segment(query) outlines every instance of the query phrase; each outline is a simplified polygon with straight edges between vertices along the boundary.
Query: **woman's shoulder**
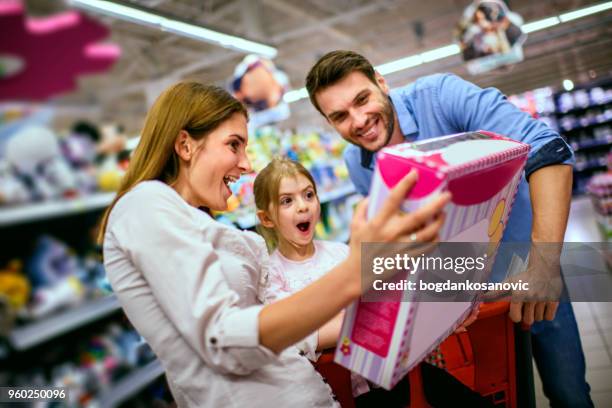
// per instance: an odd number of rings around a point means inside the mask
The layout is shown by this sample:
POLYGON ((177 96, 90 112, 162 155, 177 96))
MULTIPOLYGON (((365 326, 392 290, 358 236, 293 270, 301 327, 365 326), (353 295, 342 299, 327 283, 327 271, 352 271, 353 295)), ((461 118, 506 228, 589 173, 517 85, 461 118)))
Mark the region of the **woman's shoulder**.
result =
POLYGON ((129 224, 132 222, 141 222, 146 219, 159 221, 169 215, 181 225, 180 219, 184 219, 186 223, 190 224, 193 216, 188 204, 180 197, 176 191, 166 184, 160 181, 150 180, 139 183, 121 197, 115 204, 109 216, 108 226, 111 227, 121 220, 121 224, 129 224))
POLYGON ((157 180, 147 180, 136 184, 132 189, 125 193, 117 203, 117 206, 126 206, 135 205, 143 207, 143 204, 156 204, 161 198, 161 202, 165 202, 169 200, 176 201, 178 194, 167 184, 157 180))

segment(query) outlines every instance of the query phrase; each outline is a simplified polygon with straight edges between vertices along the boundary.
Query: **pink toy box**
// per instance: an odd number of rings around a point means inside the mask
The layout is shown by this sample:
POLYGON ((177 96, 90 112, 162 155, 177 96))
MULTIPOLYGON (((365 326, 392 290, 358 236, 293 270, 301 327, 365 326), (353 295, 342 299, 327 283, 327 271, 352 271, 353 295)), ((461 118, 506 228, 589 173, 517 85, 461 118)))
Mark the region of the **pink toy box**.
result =
MULTIPOLYGON (((414 143, 407 143, 386 148, 379 152, 369 198, 368 218, 372 217, 378 210, 394 185, 413 168, 418 169, 419 179, 401 207, 407 212, 423 205, 441 191, 449 190, 452 194, 452 200, 445 210, 447 217, 439 236, 442 242, 485 242, 494 248, 487 262, 492 262, 497 245, 501 238, 520 182, 530 146, 484 130, 441 137, 414 143)), ((336 362, 389 390, 409 371, 419 363, 467 317, 477 303, 475 299, 469 302, 419 302, 401 301, 367 302, 363 298, 347 309, 335 357, 336 362)), ((407 275, 411 279, 417 279, 417 275, 407 275)))

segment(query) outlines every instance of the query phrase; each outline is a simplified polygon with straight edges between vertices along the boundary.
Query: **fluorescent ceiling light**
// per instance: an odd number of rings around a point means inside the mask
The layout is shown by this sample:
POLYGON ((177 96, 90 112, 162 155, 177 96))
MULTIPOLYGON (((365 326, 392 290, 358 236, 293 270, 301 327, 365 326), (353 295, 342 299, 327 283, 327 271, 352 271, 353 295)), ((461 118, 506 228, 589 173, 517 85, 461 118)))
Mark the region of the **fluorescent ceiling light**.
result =
POLYGON ((200 26, 172 19, 146 11, 137 9, 110 1, 104 0, 69 0, 70 5, 102 13, 128 21, 143 24, 176 34, 207 42, 241 52, 257 54, 269 58, 274 58, 277 54, 276 48, 267 45, 211 30, 200 26))
POLYGON ((540 30, 551 27, 560 23, 559 17, 553 17, 547 18, 539 20, 522 25, 521 28, 526 34, 540 30))
MULTIPOLYGON (((451 56, 461 53, 458 45, 454 44, 444 46, 421 53, 385 63, 375 67, 375 68, 381 75, 385 75, 451 56)), ((555 16, 527 23, 521 27, 525 33, 531 33, 551 27, 555 25, 590 15, 608 10, 612 8, 612 0, 604 3, 555 16)), ((285 102, 290 103, 309 97, 305 88, 301 88, 286 93, 284 98, 285 102)))
POLYGON ((308 98, 308 93, 305 87, 298 89, 289 91, 284 94, 283 99, 286 103, 291 103, 301 99, 308 98))
POLYGON ((388 74, 413 67, 423 64, 422 56, 419 54, 417 55, 410 56, 389 62, 375 67, 376 70, 382 75, 388 74))
POLYGON ((590 15, 604 11, 612 8, 612 1, 607 2, 574 11, 566 13, 559 15, 559 19, 564 23, 573 20, 590 15))
POLYGON ((421 53, 420 55, 423 60, 423 63, 431 62, 436 60, 445 58, 454 55, 461 53, 460 47, 456 44, 452 44, 421 53))

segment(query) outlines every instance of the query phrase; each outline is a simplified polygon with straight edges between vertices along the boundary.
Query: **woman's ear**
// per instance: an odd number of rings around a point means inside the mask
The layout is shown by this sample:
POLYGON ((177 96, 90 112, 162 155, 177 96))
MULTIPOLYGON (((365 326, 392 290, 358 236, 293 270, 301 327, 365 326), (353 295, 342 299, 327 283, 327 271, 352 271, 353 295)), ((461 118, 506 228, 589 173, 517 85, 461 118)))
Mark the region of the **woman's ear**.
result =
POLYGON ((268 215, 266 211, 261 210, 257 210, 256 214, 262 226, 263 226, 267 228, 274 228, 275 226, 273 221, 268 215))
POLYGON ((183 160, 188 161, 192 158, 193 150, 191 143, 191 139, 187 131, 181 129, 175 141, 175 146, 174 146, 176 154, 183 160))

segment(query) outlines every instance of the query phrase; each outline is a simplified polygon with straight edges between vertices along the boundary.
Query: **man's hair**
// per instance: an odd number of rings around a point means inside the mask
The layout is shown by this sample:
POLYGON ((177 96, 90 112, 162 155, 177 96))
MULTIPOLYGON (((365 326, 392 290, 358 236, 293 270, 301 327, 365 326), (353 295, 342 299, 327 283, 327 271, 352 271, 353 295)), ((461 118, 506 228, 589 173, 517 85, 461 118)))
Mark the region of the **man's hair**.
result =
POLYGON ((328 53, 319 59, 309 72, 306 78, 306 86, 311 102, 319 112, 325 116, 315 98, 317 93, 345 78, 349 74, 356 71, 363 73, 369 80, 376 84, 375 70, 370 62, 363 56, 352 51, 341 50, 337 50, 328 53))

